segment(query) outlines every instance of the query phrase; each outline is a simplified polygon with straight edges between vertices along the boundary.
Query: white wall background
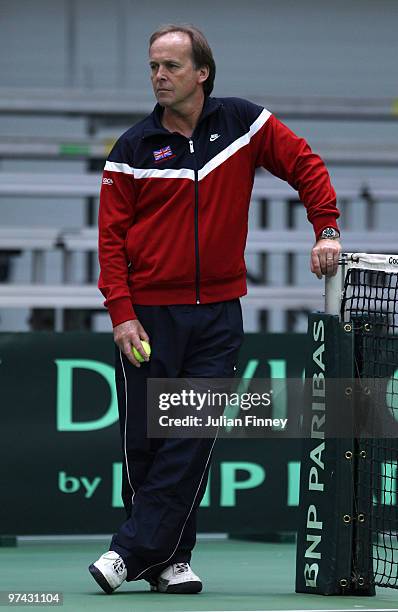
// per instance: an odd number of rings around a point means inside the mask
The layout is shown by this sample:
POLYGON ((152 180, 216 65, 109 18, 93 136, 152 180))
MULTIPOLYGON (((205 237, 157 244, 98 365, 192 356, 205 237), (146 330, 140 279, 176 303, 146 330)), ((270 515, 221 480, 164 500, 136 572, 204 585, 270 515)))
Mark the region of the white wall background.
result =
POLYGON ((0 4, 0 54, 1 84, 12 86, 37 86, 120 87, 149 92, 146 51, 148 35, 160 24, 170 22, 192 22, 203 29, 212 45, 218 66, 217 93, 251 96, 260 95, 339 95, 380 97, 397 95, 398 19, 398 2, 394 0, 334 0, 330 2, 315 0, 233 0, 215 1, 203 0, 191 4, 180 0, 141 2, 133 0, 2 0, 0 4))

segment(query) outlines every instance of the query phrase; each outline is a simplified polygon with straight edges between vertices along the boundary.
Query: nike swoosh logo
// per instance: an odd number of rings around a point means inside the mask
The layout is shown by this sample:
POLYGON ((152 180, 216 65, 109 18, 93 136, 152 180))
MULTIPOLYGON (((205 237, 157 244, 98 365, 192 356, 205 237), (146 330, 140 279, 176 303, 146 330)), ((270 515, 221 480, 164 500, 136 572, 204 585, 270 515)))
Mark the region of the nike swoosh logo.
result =
POLYGON ((214 141, 220 137, 220 134, 212 134, 210 137, 210 142, 213 142, 214 141))

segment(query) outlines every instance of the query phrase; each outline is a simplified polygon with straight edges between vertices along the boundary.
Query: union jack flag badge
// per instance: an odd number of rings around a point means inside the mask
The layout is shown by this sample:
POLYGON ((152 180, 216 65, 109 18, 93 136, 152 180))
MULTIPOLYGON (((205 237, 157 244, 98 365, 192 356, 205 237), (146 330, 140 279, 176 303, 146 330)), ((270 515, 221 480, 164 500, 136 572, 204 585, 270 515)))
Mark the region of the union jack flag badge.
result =
POLYGON ((157 150, 153 151, 153 154, 156 162, 157 161, 164 159, 173 155, 170 145, 157 150))

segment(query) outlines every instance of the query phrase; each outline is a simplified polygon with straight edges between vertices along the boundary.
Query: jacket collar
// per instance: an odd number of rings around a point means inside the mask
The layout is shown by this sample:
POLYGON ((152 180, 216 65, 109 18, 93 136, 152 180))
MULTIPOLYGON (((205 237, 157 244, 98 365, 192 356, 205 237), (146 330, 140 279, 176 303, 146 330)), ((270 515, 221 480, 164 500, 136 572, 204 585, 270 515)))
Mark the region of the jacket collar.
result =
MULTIPOLYGON (((164 108, 157 103, 152 113, 148 116, 149 123, 148 127, 144 131, 143 138, 148 138, 155 135, 161 135, 170 134, 170 132, 163 127, 161 120, 163 114, 164 108)), ((203 120, 218 110, 222 105, 218 98, 206 97, 203 107, 196 129, 203 120)))

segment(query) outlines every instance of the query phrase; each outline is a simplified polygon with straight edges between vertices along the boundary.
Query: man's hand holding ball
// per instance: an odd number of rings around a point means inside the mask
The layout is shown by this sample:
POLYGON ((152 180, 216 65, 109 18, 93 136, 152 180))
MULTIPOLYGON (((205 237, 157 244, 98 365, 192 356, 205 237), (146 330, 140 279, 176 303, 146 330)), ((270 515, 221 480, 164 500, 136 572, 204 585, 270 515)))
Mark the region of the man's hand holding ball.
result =
POLYGON ((140 322, 136 319, 127 321, 115 326, 113 330, 115 343, 133 365, 138 368, 141 367, 141 363, 149 361, 151 350, 148 336, 140 322))

